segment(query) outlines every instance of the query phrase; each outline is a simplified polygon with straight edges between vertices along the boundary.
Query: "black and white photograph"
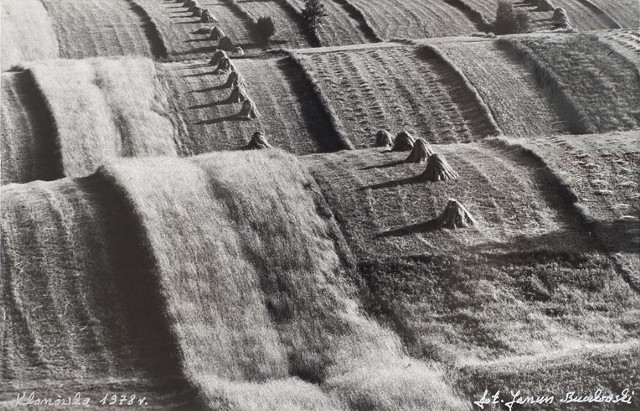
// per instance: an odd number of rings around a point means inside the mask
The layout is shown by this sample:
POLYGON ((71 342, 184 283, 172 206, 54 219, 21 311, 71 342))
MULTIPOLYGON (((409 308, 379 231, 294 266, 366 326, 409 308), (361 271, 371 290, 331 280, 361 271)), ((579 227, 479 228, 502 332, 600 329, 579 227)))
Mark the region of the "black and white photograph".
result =
POLYGON ((640 0, 0 0, 0 249, 0 410, 353 411, 640 411, 640 0))

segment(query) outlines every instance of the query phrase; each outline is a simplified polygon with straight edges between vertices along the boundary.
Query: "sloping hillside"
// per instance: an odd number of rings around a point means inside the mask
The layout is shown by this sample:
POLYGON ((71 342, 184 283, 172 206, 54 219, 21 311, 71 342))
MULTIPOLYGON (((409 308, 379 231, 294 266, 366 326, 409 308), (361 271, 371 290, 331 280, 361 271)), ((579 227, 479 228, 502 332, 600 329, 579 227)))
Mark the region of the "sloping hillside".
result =
POLYGON ((58 45, 51 18, 39 0, 7 0, 2 3, 0 22, 2 42, 0 60, 3 71, 20 62, 49 58, 54 58, 58 56, 58 45))
POLYGON ((330 151, 342 148, 336 140, 333 132, 318 105, 310 86, 288 59, 275 58, 271 59, 237 59, 233 64, 245 84, 243 88, 248 96, 257 106, 259 117, 251 120, 241 120, 235 116, 240 112, 242 104, 228 100, 232 92, 231 84, 226 84, 230 73, 215 74, 215 66, 201 63, 175 63, 159 66, 160 76, 172 91, 173 101, 187 125, 190 137, 183 142, 186 152, 194 155, 217 150, 239 149, 246 145, 255 131, 264 131, 271 144, 297 154, 305 154, 320 151, 330 151))
MULTIPOLYGON (((14 75, 19 84, 26 83, 19 92, 3 95, 3 99, 18 96, 22 104, 13 105, 11 100, 3 101, 3 122, 14 126, 2 134, 3 145, 10 147, 8 168, 14 169, 16 180, 3 179, 3 183, 29 180, 28 171, 21 169, 45 157, 34 157, 34 148, 19 149, 21 145, 30 140, 47 147, 46 160, 49 164, 55 161, 61 163, 46 168, 60 170, 64 176, 78 177, 90 174, 107 158, 122 156, 177 155, 179 148, 175 145, 182 127, 181 122, 171 111, 164 88, 158 81, 153 62, 147 59, 122 59, 54 60, 30 64, 25 72, 14 75), (49 151, 54 146, 59 155, 49 151)), ((36 172, 33 177, 44 179, 56 178, 61 175, 48 176, 45 172, 36 172)))
POLYGON ((474 42, 450 41, 437 44, 439 48, 459 68, 477 89, 480 95, 490 108, 499 127, 505 134, 516 137, 531 137, 559 133, 568 131, 568 127, 563 121, 559 107, 555 107, 552 97, 544 94, 543 90, 539 88, 533 73, 497 45, 494 41, 474 42))
POLYGON ((59 53, 61 58, 82 58, 100 56, 117 56, 121 55, 158 56, 164 54, 159 40, 149 25, 148 18, 143 11, 136 7, 136 3, 132 0, 41 0, 52 21, 59 47, 59 53))
POLYGON ((449 390, 443 373, 433 365, 406 357, 396 336, 360 314, 353 279, 348 276, 349 256, 336 224, 312 178, 293 156, 272 150, 265 153, 219 153, 191 159, 154 159, 118 160, 89 178, 3 187, 3 238, 7 238, 2 273, 5 308, 11 315, 3 325, 3 351, 13 353, 5 359, 2 391, 23 389, 34 379, 42 384, 45 376, 55 379, 67 392, 78 388, 75 378, 92 378, 96 386, 102 387, 104 376, 123 377, 116 382, 123 388, 138 384, 169 402, 178 400, 159 386, 161 379, 186 376, 212 408, 270 410, 335 409, 352 408, 450 410, 470 409, 449 390), (133 328, 112 327, 113 321, 124 321, 133 328), (120 305, 137 315, 122 318, 120 305), (67 276, 66 266, 73 266, 75 275, 67 276), (120 368, 120 361, 128 361, 131 368, 120 368), (42 372, 55 364, 55 374, 42 372), (127 334, 141 332, 143 339, 127 334), (114 307, 99 306, 108 300, 114 307), (118 350, 129 350, 115 358, 118 350))
POLYGON ((0 409, 16 409, 16 393, 36 391, 41 398, 73 397, 78 391, 95 406, 107 393, 136 394, 135 404, 142 405, 146 402, 153 409, 183 408, 196 409, 194 391, 182 376, 174 337, 169 333, 157 293, 158 285, 152 271, 153 263, 141 242, 133 214, 109 182, 99 175, 78 180, 64 179, 49 183, 35 182, 23 185, 12 184, 2 188, 2 272, 0 276, 2 313, 0 317, 2 360, 0 380, 0 409))
POLYGON ((408 2, 400 0, 347 0, 360 10, 375 33, 384 40, 403 38, 443 37, 470 34, 478 30, 473 24, 461 11, 444 1, 415 0, 408 2))
POLYGON ((377 46, 337 49, 320 49, 296 52, 295 55, 311 80, 316 83, 320 93, 348 139, 357 147, 365 147, 373 145, 373 136, 378 129, 384 128, 396 133, 404 129, 411 130, 431 142, 451 142, 470 141, 497 132, 486 108, 476 97, 473 90, 467 87, 459 72, 445 61, 430 46, 414 47, 385 45, 383 49, 377 46))
POLYGON ((576 35, 546 36, 520 36, 501 41, 502 45, 531 70, 535 74, 538 85, 554 96, 565 120, 572 118, 568 125, 573 133, 591 133, 615 130, 628 130, 640 126, 640 83, 638 79, 638 68, 628 59, 618 54, 594 35, 576 35))
POLYGON ((624 28, 635 29, 637 30, 640 22, 640 8, 637 2, 630 0, 594 0, 593 3, 606 13, 624 28))
POLYGON ((592 239, 580 213, 569 198, 570 194, 558 176, 536 157, 494 139, 485 143, 433 145, 435 152, 445 157, 459 179, 431 183, 420 178, 426 164, 404 163, 407 153, 388 153, 379 148, 305 157, 355 256, 359 274, 370 290, 363 303, 368 312, 386 322, 401 336, 411 356, 438 360, 461 370, 457 384, 472 398, 479 399, 486 387, 517 387, 529 394, 538 394, 537 387, 562 398, 566 389, 564 378, 545 378, 562 372, 543 357, 568 353, 562 369, 598 379, 601 388, 619 391, 619 387, 638 387, 638 373, 622 373, 625 367, 638 368, 637 336, 640 296, 627 279, 608 249, 592 239), (455 230, 438 229, 438 218, 451 198, 460 201, 477 221, 475 227, 455 230), (608 344, 620 344, 612 357, 602 357, 608 344), (596 352, 593 362, 581 358, 578 352, 596 352), (497 361, 514 364, 508 371, 495 365, 497 361))

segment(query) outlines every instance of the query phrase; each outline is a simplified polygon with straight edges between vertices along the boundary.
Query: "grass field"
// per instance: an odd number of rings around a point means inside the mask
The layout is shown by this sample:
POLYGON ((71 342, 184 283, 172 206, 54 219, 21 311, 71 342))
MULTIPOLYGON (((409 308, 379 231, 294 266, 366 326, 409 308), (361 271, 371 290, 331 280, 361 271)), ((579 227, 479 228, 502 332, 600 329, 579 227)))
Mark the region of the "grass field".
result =
POLYGON ((131 393, 146 397, 154 408, 183 407, 194 409, 194 392, 181 374, 174 342, 160 310, 149 259, 139 242, 131 212, 118 199, 119 195, 105 181, 95 177, 77 180, 65 179, 47 183, 37 182, 21 185, 13 184, 2 188, 2 273, 1 277, 3 314, 0 318, 2 355, 0 386, 0 408, 13 409, 17 393, 36 391, 39 396, 53 398, 73 396, 78 392, 93 399, 93 406, 108 392, 131 393))
POLYGON ((155 51, 154 44, 151 44, 146 32, 144 17, 136 13, 133 0, 84 0, 79 2, 74 0, 41 0, 52 21, 59 47, 59 55, 63 58, 82 58, 98 56, 115 56, 126 55, 153 56, 155 51))
POLYGON ((507 135, 517 137, 531 137, 566 132, 568 129, 550 97, 545 95, 536 82, 533 74, 492 41, 480 42, 463 42, 443 42, 438 44, 439 49, 454 62, 455 66, 461 69, 473 85, 477 88, 480 95, 490 108, 500 129, 507 135))
POLYGON ((349 133, 348 137, 356 147, 367 147, 373 145, 375 132, 381 128, 387 128, 394 134, 404 129, 409 129, 431 142, 449 142, 468 141, 480 138, 493 132, 487 118, 470 91, 465 86, 454 69, 424 47, 408 47, 402 46, 381 48, 377 46, 337 50, 296 52, 296 54, 310 77, 314 80, 336 114, 338 120, 349 133))
POLYGON ((630 61, 640 68, 640 32, 637 30, 628 30, 624 29, 622 30, 616 30, 602 31, 597 34, 599 39, 610 45, 618 53, 626 57, 630 61))
POLYGON ((348 0, 360 9, 375 32, 383 39, 387 40, 403 38, 416 38, 452 36, 470 34, 478 30, 462 12, 443 1, 420 0, 408 2, 400 0, 348 0))
POLYGON ((569 136, 551 140, 543 139, 532 140, 522 144, 539 156, 572 188, 579 200, 580 209, 590 225, 591 230, 609 252, 613 253, 625 272, 627 279, 636 290, 640 292, 640 260, 638 254, 640 247, 640 197, 638 193, 640 150, 640 137, 637 131, 604 135, 569 136))
POLYGON ((632 62, 617 53, 592 35, 569 35, 565 36, 545 36, 515 37, 507 41, 512 45, 511 52, 525 59, 540 85, 558 98, 563 95, 564 101, 563 112, 571 110, 573 114, 563 114, 564 118, 574 117, 572 129, 584 132, 603 132, 620 129, 625 130, 638 127, 640 123, 640 82, 638 82, 638 69, 632 62))
POLYGON ((596 5, 605 12, 623 27, 637 30, 639 25, 640 17, 640 8, 636 2, 632 0, 592 0, 596 5))
MULTIPOLYGON (((459 375, 458 386, 472 398, 479 399, 488 380, 500 388, 503 381, 512 389, 522 380, 524 391, 536 393, 535 387, 544 387, 545 392, 562 393, 565 388, 563 379, 526 378, 552 365, 536 360, 547 354, 593 346, 606 350, 605 344, 636 344, 640 296, 630 285, 608 250, 594 243, 576 208, 565 201, 562 183, 551 169, 546 169, 534 158, 515 148, 502 145, 490 140, 485 143, 434 145, 434 151, 444 155, 461 178, 452 181, 435 183, 423 182, 418 177, 425 165, 403 163, 406 153, 385 153, 380 148, 305 157, 357 260, 358 272, 370 290, 362 299, 366 310, 396 331, 412 357, 435 360, 466 371, 459 375), (433 223, 451 197, 460 201, 478 221, 477 228, 452 231, 435 229, 433 223), (512 361, 513 367, 488 366, 497 361, 512 361), (469 362, 477 365, 479 374, 466 374, 469 362), (507 376, 492 380, 498 370, 507 376), (530 364, 525 370, 519 365, 530 364)), ((587 361, 576 355, 565 359, 567 370, 582 370, 580 375, 601 376, 605 387, 615 389, 613 383, 627 364, 637 364, 637 358, 628 350, 612 356, 615 360, 587 361)), ((630 374, 618 383, 637 387, 637 375, 630 374)))
POLYGON ((77 177, 89 175, 106 159, 118 156, 177 155, 176 143, 181 126, 180 121, 171 111, 164 89, 157 80, 154 62, 139 58, 123 58, 119 59, 53 60, 29 65, 29 71, 34 77, 37 88, 45 99, 43 103, 53 115, 56 142, 61 154, 62 169, 65 176, 77 177))
MULTIPOLYGON (((187 377, 200 389, 211 408, 279 410, 361 408, 374 404, 377 409, 396 409, 400 406, 429 410, 455 410, 468 409, 447 386, 441 371, 433 366, 404 356, 397 338, 362 315, 357 306, 354 286, 344 269, 345 250, 337 228, 314 181, 294 157, 275 150, 265 153, 218 153, 191 159, 121 159, 102 169, 92 179, 111 186, 99 192, 102 200, 121 202, 125 209, 112 209, 103 224, 117 224, 135 231, 133 238, 122 239, 139 244, 143 250, 128 250, 121 263, 134 256, 141 260, 129 269, 141 270, 126 275, 136 279, 148 277, 147 292, 161 294, 163 301, 145 301, 148 312, 166 311, 170 336, 156 336, 155 341, 167 341, 175 336, 178 346, 174 349, 187 377)), ((54 321, 48 330, 36 330, 35 336, 53 335, 60 330, 54 321)), ((45 219, 50 210, 25 216, 28 223, 41 214, 45 219)), ((149 347, 146 355, 163 355, 157 348, 149 347)), ((8 219, 6 230, 16 229, 8 219)), ((68 224, 79 223, 70 215, 68 224)), ((13 185, 6 190, 25 188, 13 185)))
POLYGON ((264 131, 271 144, 297 154, 305 154, 320 151, 331 151, 340 148, 328 123, 315 103, 314 96, 310 87, 287 59, 236 59, 234 65, 245 81, 248 95, 256 104, 261 117, 250 121, 234 118, 242 104, 225 102, 231 93, 231 88, 224 87, 228 74, 213 75, 214 67, 200 62, 188 63, 173 63, 159 66, 159 75, 172 91, 172 97, 181 116, 187 124, 189 136, 183 140, 184 154, 199 154, 217 150, 239 149, 245 146, 255 131, 264 131))
POLYGON ((0 57, 1 69, 5 71, 15 64, 26 61, 47 58, 54 58, 58 56, 58 45, 52 22, 41 2, 37 0, 8 0, 3 2, 0 19, 1 25, 1 36, 3 40, 0 57))

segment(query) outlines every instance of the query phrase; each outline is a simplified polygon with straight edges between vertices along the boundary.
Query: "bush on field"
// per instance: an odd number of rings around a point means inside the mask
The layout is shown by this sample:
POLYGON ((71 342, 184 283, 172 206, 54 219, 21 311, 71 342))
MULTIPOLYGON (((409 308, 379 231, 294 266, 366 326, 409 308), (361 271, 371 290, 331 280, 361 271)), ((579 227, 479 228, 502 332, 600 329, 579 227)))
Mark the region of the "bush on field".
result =
POLYGON ((302 13, 302 17, 305 24, 307 30, 312 33, 317 34, 317 29, 321 22, 322 18, 326 15, 324 6, 320 0, 305 0, 305 7, 302 13))
POLYGON ((515 10, 512 3, 507 0, 499 0, 495 20, 493 23, 493 32, 496 34, 504 34, 523 33, 529 31, 530 21, 530 16, 526 10, 515 10))
POLYGON ((256 35, 257 39, 264 43, 267 43, 271 37, 275 34, 276 28, 275 30, 275 25, 272 17, 259 17, 256 22, 254 26, 254 31, 256 35))

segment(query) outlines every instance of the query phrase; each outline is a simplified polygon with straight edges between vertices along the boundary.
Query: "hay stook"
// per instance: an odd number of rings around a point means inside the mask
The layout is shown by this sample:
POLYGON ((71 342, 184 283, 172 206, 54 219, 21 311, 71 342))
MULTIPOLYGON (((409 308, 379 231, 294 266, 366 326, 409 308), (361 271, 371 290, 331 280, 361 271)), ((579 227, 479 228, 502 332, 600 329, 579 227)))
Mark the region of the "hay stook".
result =
POLYGON ((469 212, 461 203, 454 199, 450 199, 441 215, 436 220, 437 227, 443 229, 452 229, 469 228, 477 225, 477 222, 469 212))
POLYGON ((267 149, 272 147, 268 141, 265 134, 260 131, 256 131, 253 135, 250 141, 244 148, 246 150, 267 149))
POLYGON ((393 138, 391 134, 386 130, 384 129, 379 129, 376 134, 375 147, 389 147, 393 145, 393 138))
POLYGON ((434 155, 429 156, 426 168, 421 177, 423 180, 433 182, 444 181, 458 179, 458 175, 447 162, 444 156, 437 153, 432 154, 434 155))
POLYGON ((410 163, 420 163, 426 161, 431 155, 435 154, 432 148, 427 141, 419 137, 415 142, 412 150, 408 157, 405 160, 405 162, 410 163))
POLYGON ((397 134, 392 146, 391 151, 412 151, 415 141, 414 137, 408 132, 404 130, 397 134))

